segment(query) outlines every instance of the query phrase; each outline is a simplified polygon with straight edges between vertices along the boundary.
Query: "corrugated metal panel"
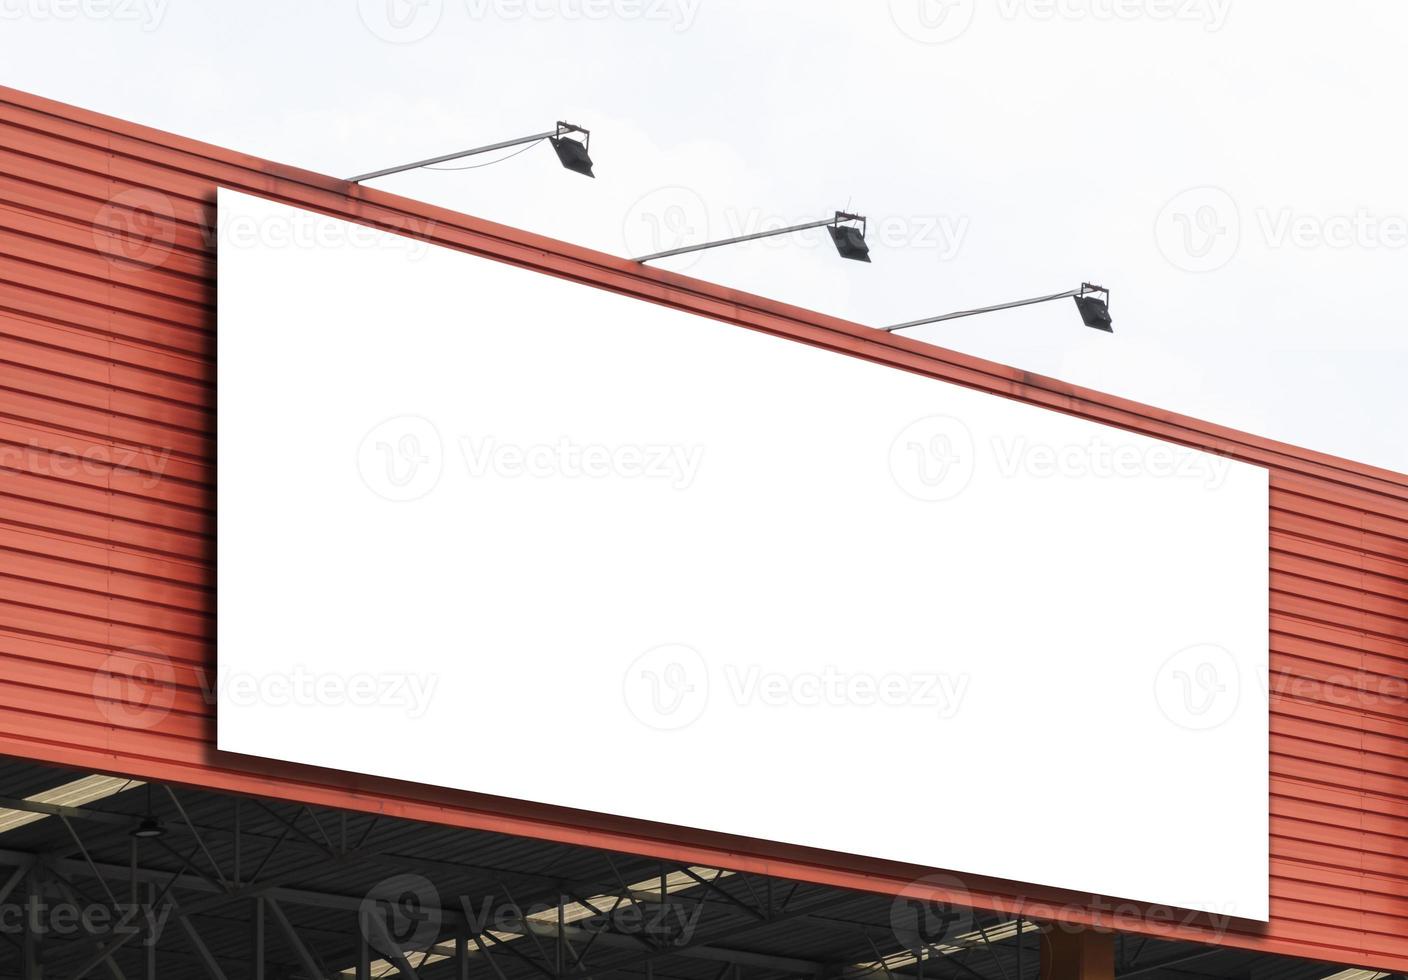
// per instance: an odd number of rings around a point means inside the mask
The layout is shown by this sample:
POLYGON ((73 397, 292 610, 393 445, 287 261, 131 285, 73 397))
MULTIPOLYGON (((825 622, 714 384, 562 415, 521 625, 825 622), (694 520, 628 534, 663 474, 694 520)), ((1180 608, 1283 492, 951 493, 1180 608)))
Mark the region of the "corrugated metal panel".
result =
MULTIPOLYGON (((603 847, 883 892, 906 886, 916 869, 429 788, 216 754, 208 677, 212 671, 214 188, 220 184, 716 318, 1268 466, 1272 484, 1272 924, 1219 931, 1208 921, 1174 922, 1150 909, 1118 920, 1119 927, 1158 936, 1203 940, 1400 971, 1408 969, 1408 586, 1408 477, 1272 442, 751 296, 379 192, 0 89, 0 553, 0 753, 62 764, 603 847), (148 681, 132 681, 132 663, 145 665, 148 681)), ((1111 924, 1085 897, 986 880, 975 884, 971 900, 986 907, 1111 924)))

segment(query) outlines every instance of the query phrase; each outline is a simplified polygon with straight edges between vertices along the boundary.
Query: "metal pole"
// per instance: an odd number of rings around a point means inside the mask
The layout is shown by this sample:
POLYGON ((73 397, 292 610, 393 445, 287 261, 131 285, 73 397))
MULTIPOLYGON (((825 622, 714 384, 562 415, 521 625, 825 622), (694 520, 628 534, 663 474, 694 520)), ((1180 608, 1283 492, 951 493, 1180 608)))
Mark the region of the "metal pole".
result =
POLYGON ((253 958, 251 975, 254 980, 265 980, 265 962, 266 930, 263 897, 259 897, 254 900, 253 933, 253 958))
POLYGON ((950 313, 916 320, 882 328, 886 333, 918 326, 964 317, 1067 298, 1077 297, 1091 290, 1082 287, 1061 293, 1021 300, 974 309, 950 313))
POLYGON ((356 980, 372 980, 370 948, 367 935, 367 923, 359 920, 357 961, 355 974, 356 980))
POLYGON ((580 127, 564 125, 554 130, 474 148, 368 173, 349 178, 349 182, 356 183, 375 178, 459 159, 464 157, 530 143, 571 132, 584 132, 580 127))
POLYGON ((237 888, 241 883, 241 798, 237 797, 233 800, 234 808, 233 859, 234 865, 233 876, 234 884, 237 888))
POLYGON ((1018 980, 1023 980, 1023 953, 1024 937, 1023 933, 1024 925, 1022 916, 1018 915, 1016 922, 1016 971, 1018 980))
POLYGON ((32 926, 37 916, 37 909, 40 901, 39 891, 34 872, 30 871, 26 876, 26 898, 22 940, 22 967, 24 980, 42 980, 42 968, 40 940, 32 926))
POLYGON ((772 237, 825 226, 836 223, 839 218, 833 217, 793 226, 750 234, 722 240, 677 248, 637 257, 633 261, 643 263, 657 259, 701 250, 772 237))
MULTIPOLYGON (((153 931, 146 938, 146 974, 147 980, 156 980, 157 974, 157 934, 153 931)), ((156 884, 148 881, 146 890, 147 894, 147 902, 150 921, 156 922, 156 915, 155 903, 156 897, 156 884)), ((187 920, 181 919, 182 923, 188 925, 187 920)))

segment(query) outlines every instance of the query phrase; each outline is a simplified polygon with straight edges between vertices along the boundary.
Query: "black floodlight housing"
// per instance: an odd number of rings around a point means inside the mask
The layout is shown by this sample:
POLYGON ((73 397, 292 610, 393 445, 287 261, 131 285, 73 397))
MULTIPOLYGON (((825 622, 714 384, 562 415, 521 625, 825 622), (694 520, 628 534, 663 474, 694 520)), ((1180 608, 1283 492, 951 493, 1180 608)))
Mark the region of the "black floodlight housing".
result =
POLYGON ((559 121, 557 134, 549 139, 563 167, 573 172, 594 178, 593 163, 589 155, 590 131, 559 121), (565 136, 566 132, 578 132, 584 134, 585 140, 571 139, 565 136))
POLYGON ((1082 293, 1073 297, 1083 322, 1088 327, 1113 334, 1112 319, 1109 310, 1109 290, 1087 283, 1082 283, 1082 293), (1103 293, 1104 299, 1092 294, 1096 292, 1103 293))
POLYGON ((871 263, 868 246, 865 240, 866 226, 866 219, 861 216, 837 211, 834 223, 828 226, 828 231, 839 255, 843 258, 871 263), (842 224, 843 221, 860 221, 860 227, 850 224, 842 224))

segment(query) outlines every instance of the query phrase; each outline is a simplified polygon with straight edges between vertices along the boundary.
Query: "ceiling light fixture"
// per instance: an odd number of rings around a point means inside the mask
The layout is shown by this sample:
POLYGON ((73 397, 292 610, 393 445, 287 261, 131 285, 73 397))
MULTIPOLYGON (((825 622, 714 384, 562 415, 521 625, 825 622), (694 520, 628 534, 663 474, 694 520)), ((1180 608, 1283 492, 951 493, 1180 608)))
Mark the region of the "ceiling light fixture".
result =
POLYGON ((130 833, 132 837, 140 839, 153 839, 165 836, 166 831, 161 821, 154 815, 152 805, 152 787, 149 782, 146 787, 147 791, 147 813, 130 833))

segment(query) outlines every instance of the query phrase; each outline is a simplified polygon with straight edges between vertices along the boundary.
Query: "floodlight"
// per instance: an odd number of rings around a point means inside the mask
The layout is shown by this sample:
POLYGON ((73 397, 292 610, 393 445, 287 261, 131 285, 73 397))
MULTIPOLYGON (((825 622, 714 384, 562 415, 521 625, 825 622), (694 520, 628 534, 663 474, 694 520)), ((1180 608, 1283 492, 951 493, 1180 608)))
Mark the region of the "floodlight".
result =
POLYGON ((870 263, 869 249, 865 239, 865 232, 863 226, 859 228, 853 225, 832 224, 827 228, 839 255, 843 258, 870 263))
POLYGON ((991 312, 1067 298, 1074 299, 1084 324, 1089 327, 1113 334, 1112 320, 1109 310, 1109 289, 1089 283, 1083 283, 1079 288, 1064 292, 923 318, 882 328, 886 332, 893 332, 913 327, 991 312), (1091 295, 1095 293, 1102 293, 1104 299, 1091 295))
POLYGON ((1093 295, 1076 295, 1073 299, 1079 311, 1084 324, 1088 327, 1112 333, 1112 319, 1108 309, 1108 293, 1107 298, 1103 300, 1093 295))
POLYGON ((681 247, 637 257, 635 262, 644 263, 656 259, 765 238, 774 237, 826 226, 841 257, 870 263, 869 250, 865 240, 865 216, 837 211, 833 217, 716 241, 681 247), (855 227, 851 222, 860 222, 860 228, 855 227))
POLYGON ((592 169, 593 163, 588 153, 589 135, 587 141, 574 140, 561 135, 548 138, 564 168, 588 177, 595 177, 592 169))
POLYGON ((474 155, 547 140, 551 143, 564 167, 575 172, 594 178, 591 160, 587 151, 590 140, 590 133, 587 129, 559 120, 554 130, 530 135, 380 170, 349 178, 350 183, 357 183, 374 178, 440 164, 474 155), (584 141, 571 140, 564 137, 570 133, 581 133, 586 137, 584 141))

